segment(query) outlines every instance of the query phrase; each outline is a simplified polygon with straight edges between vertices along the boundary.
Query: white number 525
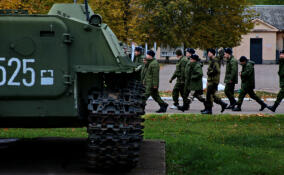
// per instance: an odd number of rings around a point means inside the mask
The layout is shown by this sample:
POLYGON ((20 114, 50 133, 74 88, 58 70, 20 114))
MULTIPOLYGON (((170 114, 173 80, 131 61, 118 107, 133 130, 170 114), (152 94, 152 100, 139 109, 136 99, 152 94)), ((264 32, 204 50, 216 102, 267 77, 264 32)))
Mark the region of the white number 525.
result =
MULTIPOLYGON (((6 84, 7 83, 8 86, 20 86, 21 84, 21 82, 19 82, 15 81, 16 77, 17 77, 21 70, 22 65, 23 66, 22 71, 23 74, 29 74, 30 76, 30 81, 28 82, 26 78, 23 78, 22 81, 23 85, 27 87, 31 87, 34 86, 35 82, 35 70, 31 67, 28 66, 28 63, 34 63, 35 61, 35 59, 23 59, 21 64, 21 60, 17 58, 12 58, 8 60, 8 65, 6 66, 12 67, 10 66, 16 65, 16 68, 13 73, 11 77, 9 78, 8 83, 7 82, 7 72, 5 67, 0 65, 0 69, 2 76, 0 83, 0 86, 2 86, 6 84)), ((2 62, 6 61, 6 58, 0 57, 0 62, 2 62)))

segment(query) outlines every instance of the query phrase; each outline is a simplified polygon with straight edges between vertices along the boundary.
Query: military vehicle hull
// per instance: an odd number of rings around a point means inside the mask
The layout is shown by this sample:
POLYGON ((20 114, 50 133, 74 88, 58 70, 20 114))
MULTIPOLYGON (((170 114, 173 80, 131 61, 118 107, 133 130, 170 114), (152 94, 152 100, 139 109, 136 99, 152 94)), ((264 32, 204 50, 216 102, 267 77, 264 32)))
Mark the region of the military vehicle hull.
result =
POLYGON ((89 136, 87 159, 89 168, 104 168, 117 167, 129 169, 135 166, 138 160, 140 144, 143 138, 143 129, 141 116, 144 112, 145 105, 143 99, 144 87, 136 80, 137 74, 135 70, 136 66, 124 52, 115 35, 107 25, 102 23, 99 15, 94 15, 91 9, 86 10, 82 4, 56 4, 50 11, 48 15, 40 15, 10 14, 0 15, 0 36, 1 40, 0 51, 0 127, 23 128, 87 127, 89 136), (85 16, 86 12, 90 14, 92 21, 86 21, 85 16))

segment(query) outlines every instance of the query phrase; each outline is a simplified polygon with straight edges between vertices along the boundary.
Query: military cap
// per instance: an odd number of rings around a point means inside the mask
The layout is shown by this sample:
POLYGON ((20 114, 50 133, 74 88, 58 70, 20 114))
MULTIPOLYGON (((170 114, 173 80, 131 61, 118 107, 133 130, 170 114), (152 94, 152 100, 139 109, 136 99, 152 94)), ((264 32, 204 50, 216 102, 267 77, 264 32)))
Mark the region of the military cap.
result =
POLYGON ((175 50, 177 51, 175 52, 177 56, 181 56, 182 54, 182 50, 181 49, 177 49, 179 50, 175 50))
POLYGON ((153 57, 155 57, 155 52, 152 50, 148 50, 147 53, 147 55, 149 55, 153 57))
POLYGON ((224 51, 226 53, 232 55, 233 52, 231 48, 225 48, 224 51))
POLYGON ((191 54, 195 54, 195 50, 192 48, 189 48, 185 49, 185 51, 191 53, 191 54))
POLYGON ((241 62, 247 62, 248 58, 247 60, 247 57, 243 56, 241 56, 239 60, 241 62))
POLYGON ((208 49, 207 48, 207 53, 210 52, 214 55, 216 54, 216 50, 212 48, 208 49))
POLYGON ((142 47, 138 47, 140 46, 136 47, 135 46, 135 51, 142 52, 143 48, 142 50, 142 47))
POLYGON ((191 56, 192 59, 198 61, 199 60, 199 56, 196 54, 195 54, 191 56))

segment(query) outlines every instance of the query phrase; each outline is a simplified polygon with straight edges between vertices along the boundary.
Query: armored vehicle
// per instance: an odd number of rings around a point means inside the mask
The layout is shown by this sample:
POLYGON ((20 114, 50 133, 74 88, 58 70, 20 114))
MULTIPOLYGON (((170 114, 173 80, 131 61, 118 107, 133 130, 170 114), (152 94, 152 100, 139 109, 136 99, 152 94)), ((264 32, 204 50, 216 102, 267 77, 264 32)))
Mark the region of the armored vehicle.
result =
POLYGON ((11 128, 40 128, 87 127, 88 136, 86 160, 88 167, 101 169, 117 167, 130 169, 138 163, 140 145, 143 139, 143 120, 140 116, 144 114, 145 107, 143 98, 144 88, 137 79, 136 66, 125 53, 117 38, 108 25, 103 23, 100 15, 96 14, 85 4, 55 4, 47 15, 29 15, 17 10, 1 10, 0 21, 0 121, 0 127, 11 128))

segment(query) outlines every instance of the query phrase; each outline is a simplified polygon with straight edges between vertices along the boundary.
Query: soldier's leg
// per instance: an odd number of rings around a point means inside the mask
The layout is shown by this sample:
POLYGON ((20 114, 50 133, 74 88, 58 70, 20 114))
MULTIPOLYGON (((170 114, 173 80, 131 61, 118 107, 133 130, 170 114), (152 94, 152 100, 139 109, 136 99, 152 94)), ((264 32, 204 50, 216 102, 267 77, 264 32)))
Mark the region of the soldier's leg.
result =
POLYGON ((184 95, 183 93, 184 97, 188 103, 192 103, 191 102, 189 98, 189 95, 191 91, 188 87, 184 87, 184 95))
POLYGON ((146 103, 148 99, 151 95, 151 93, 150 89, 148 89, 146 88, 144 95, 144 99, 143 102, 145 106, 146 104, 146 103))
POLYGON ((211 110, 212 113, 213 101, 213 96, 216 90, 215 89, 213 85, 209 84, 208 84, 206 96, 206 100, 204 106, 205 104, 205 110, 203 110, 203 112, 207 110, 211 110))
POLYGON ((268 109, 269 109, 274 112, 275 112, 277 108, 280 104, 282 101, 284 97, 284 87, 282 88, 281 89, 279 93, 278 92, 277 98, 273 106, 269 106, 268 109))
POLYGON ((244 99, 247 93, 248 92, 244 89, 241 89, 240 92, 237 103, 236 102, 237 106, 238 107, 233 108, 233 111, 241 111, 241 107, 244 99))
POLYGON ((205 98, 202 97, 203 93, 203 90, 198 90, 194 92, 193 97, 197 99, 201 102, 204 103, 206 101, 205 98))
POLYGON ((227 104, 221 100, 221 98, 216 95, 218 94, 216 94, 218 90, 218 84, 215 84, 214 86, 215 92, 214 90, 213 98, 215 103, 220 105, 222 107, 221 112, 222 114, 224 112, 227 107, 227 104))
POLYGON ((162 100, 158 91, 158 89, 152 89, 151 91, 151 95, 154 100, 161 106, 167 106, 168 104, 162 100))
POLYGON ((284 87, 282 88, 281 88, 280 92, 278 94, 275 104, 277 104, 277 106, 281 103, 284 98, 284 87))
POLYGON ((249 89, 248 92, 249 96, 253 99, 258 103, 262 106, 261 107, 260 111, 262 111, 268 106, 264 103, 265 102, 261 100, 255 93, 253 89, 249 89))
POLYGON ((228 98, 230 102, 230 107, 236 104, 236 99, 235 101, 234 94, 235 84, 231 83, 227 83, 225 87, 225 91, 224 89, 225 94, 228 98))
POLYGON ((180 87, 179 83, 176 83, 172 92, 172 97, 174 102, 174 106, 178 106, 179 104, 179 99, 180 87))

